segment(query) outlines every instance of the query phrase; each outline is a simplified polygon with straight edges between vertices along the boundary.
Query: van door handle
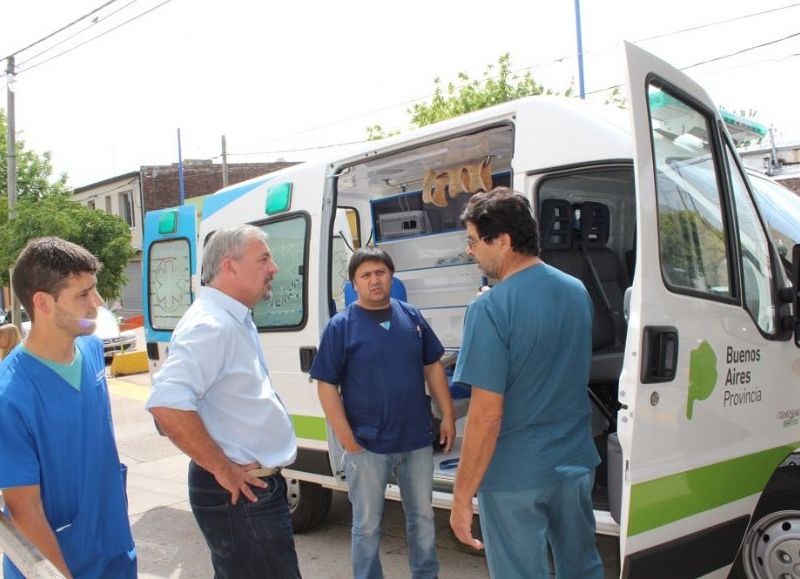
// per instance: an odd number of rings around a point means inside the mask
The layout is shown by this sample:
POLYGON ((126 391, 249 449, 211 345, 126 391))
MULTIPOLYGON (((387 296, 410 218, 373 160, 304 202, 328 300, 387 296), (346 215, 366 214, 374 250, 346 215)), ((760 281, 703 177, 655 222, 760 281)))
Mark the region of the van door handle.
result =
POLYGON ((300 359, 300 367, 302 372, 306 373, 310 372, 314 359, 317 353, 317 348, 312 346, 313 347, 301 347, 299 351, 300 359))
POLYGON ((659 326, 645 326, 643 333, 643 358, 641 372, 641 383, 657 383, 671 381, 675 378, 678 360, 678 332, 675 327, 659 326))

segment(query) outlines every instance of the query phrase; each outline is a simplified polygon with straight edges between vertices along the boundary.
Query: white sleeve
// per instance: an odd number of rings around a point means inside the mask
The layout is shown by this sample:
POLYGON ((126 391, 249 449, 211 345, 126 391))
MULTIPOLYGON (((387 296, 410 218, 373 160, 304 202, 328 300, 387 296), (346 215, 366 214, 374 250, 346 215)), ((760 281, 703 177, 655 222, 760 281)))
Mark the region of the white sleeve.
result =
POLYGON ((149 410, 154 407, 165 407, 179 410, 196 411, 198 400, 202 399, 211 386, 215 383, 222 372, 227 346, 230 341, 225 326, 209 319, 176 331, 170 343, 167 359, 162 367, 153 377, 151 394, 145 407, 149 410))

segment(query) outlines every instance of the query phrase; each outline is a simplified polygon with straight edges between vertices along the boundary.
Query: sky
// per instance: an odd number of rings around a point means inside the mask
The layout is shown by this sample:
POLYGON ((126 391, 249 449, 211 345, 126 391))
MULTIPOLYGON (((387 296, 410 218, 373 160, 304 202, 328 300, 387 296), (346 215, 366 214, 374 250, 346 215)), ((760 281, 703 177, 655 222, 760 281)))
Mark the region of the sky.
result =
MULTIPOLYGON (((80 187, 150 165, 178 162, 177 128, 181 133, 183 159, 220 159, 222 134, 226 136, 229 162, 302 160, 320 153, 318 147, 365 140, 368 126, 379 124, 386 129, 409 129, 409 107, 432 94, 436 77, 450 82, 462 71, 476 79, 504 53, 510 53, 513 70, 530 70, 537 82, 560 92, 578 83, 575 0, 477 2, 472 0, 326 1, 261 2, 252 0, 117 0, 62 33, 17 55, 16 124, 18 137, 36 152, 51 151, 55 173, 67 173, 69 186, 80 187), (87 44, 56 56, 82 42, 87 44)), ((737 55, 684 70, 727 110, 755 112, 755 120, 775 128, 780 141, 800 139, 797 91, 800 64, 800 0, 580 0, 586 98, 603 101, 608 93, 600 91, 625 80, 623 40, 631 41, 680 68, 743 51, 737 55)), ((3 5, 0 58, 17 51, 104 4, 109 0, 7 0, 3 5)))

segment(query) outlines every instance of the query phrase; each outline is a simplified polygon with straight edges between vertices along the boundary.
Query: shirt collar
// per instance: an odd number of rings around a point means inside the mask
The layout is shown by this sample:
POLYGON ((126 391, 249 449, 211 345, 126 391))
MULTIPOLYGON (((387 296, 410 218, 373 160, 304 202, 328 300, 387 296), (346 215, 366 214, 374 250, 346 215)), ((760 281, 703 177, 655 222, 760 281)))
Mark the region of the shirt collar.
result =
POLYGON ((247 321, 250 317, 250 310, 247 306, 223 292, 209 286, 205 286, 200 289, 200 296, 210 301, 228 312, 237 320, 247 325, 247 321))

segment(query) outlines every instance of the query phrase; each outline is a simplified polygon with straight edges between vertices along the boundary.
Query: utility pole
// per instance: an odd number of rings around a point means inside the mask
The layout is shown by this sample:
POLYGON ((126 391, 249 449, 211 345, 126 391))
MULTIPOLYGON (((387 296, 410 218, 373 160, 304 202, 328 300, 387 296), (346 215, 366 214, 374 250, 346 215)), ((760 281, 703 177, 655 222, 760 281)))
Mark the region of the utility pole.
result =
POLYGON ((177 129, 178 150, 179 188, 179 205, 183 206, 185 198, 184 173, 182 154, 181 146, 181 142, 180 128, 177 129))
POLYGON ((770 175, 774 175, 780 172, 781 168, 780 163, 778 159, 774 136, 774 128, 770 127, 769 131, 770 145, 770 153, 769 166, 767 174, 770 175))
MULTIPOLYGON (((16 192, 16 152, 15 129, 15 96, 14 92, 15 72, 15 56, 7 56, 7 178, 8 210, 9 221, 15 218, 16 192)), ((11 286, 11 309, 12 321, 21 331, 21 315, 20 304, 11 286)), ((13 272, 13 267, 9 272, 9 287, 13 272)))
POLYGON ((226 138, 223 134, 221 137, 222 159, 222 164, 223 188, 228 186, 229 182, 228 177, 227 152, 226 147, 226 138))
POLYGON ((578 62, 579 84, 579 93, 581 99, 585 99, 584 70, 583 63, 582 36, 580 10, 580 0, 575 0, 576 33, 577 37, 577 50, 578 62))

